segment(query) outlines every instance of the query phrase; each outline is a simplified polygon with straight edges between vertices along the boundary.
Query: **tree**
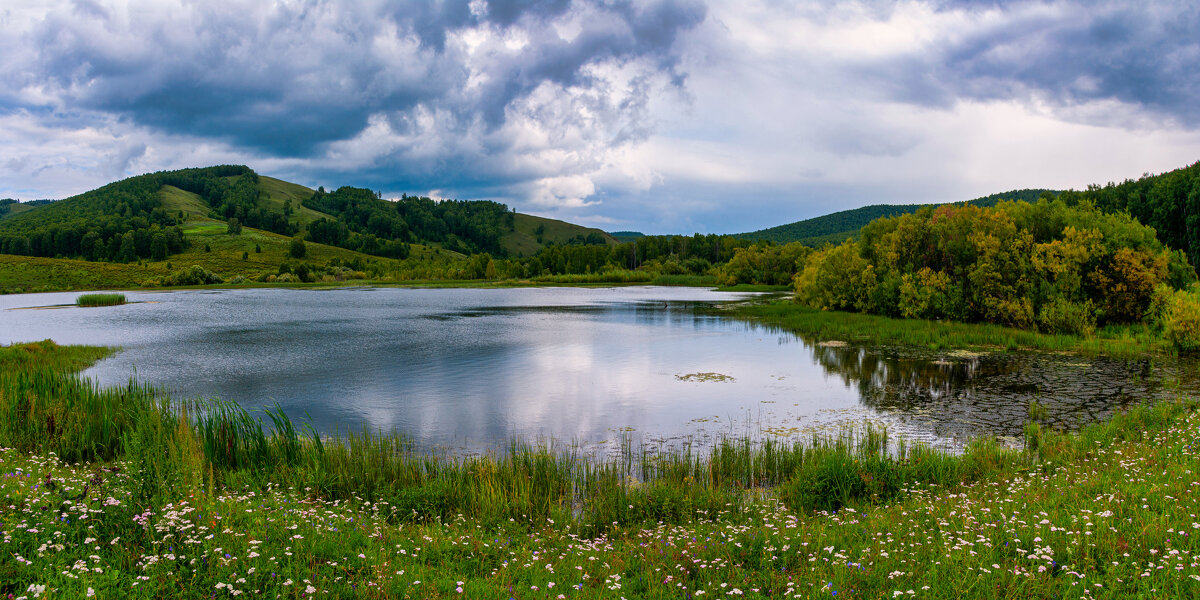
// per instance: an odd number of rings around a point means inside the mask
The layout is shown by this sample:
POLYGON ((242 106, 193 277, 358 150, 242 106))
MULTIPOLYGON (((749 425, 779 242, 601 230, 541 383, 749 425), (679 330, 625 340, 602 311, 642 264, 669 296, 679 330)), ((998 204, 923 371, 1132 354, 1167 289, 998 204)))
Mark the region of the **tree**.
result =
POLYGON ((232 217, 228 219, 227 228, 227 233, 231 235, 239 235, 242 230, 242 225, 237 217, 232 217))
POLYGON ((294 258, 303 258, 306 254, 306 246, 303 240, 300 236, 293 237, 289 247, 289 255, 294 258))
POLYGON ((168 254, 168 246, 166 234, 159 232, 154 234, 151 243, 151 258, 156 261, 165 260, 168 254))

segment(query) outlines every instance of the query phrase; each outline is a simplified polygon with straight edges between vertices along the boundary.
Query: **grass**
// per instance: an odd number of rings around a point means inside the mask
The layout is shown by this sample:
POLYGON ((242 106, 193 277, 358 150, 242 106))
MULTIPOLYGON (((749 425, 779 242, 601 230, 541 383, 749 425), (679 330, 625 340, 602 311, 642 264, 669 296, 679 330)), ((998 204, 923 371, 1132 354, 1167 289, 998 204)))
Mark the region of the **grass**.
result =
POLYGON ((751 319, 766 325, 778 327, 821 341, 837 340, 868 345, 889 344, 904 344, 936 350, 965 349, 1033 350, 1056 352, 1075 352, 1091 355, 1106 355, 1125 358, 1136 358, 1169 351, 1161 338, 1140 326, 1112 327, 1101 330, 1094 336, 1086 337, 1064 334, 1047 334, 989 324, 976 324, 916 319, 898 319, 868 314, 818 310, 805 307, 785 299, 761 303, 743 303, 722 307, 722 315, 751 319))
MULTIPOLYGON (((277 272, 280 264, 286 261, 297 262, 287 255, 291 238, 251 228, 243 228, 241 235, 226 234, 226 224, 203 217, 191 217, 183 226, 185 236, 191 243, 191 247, 162 261, 144 261, 127 264, 66 259, 0 255, 0 293, 21 293, 49 291, 122 289, 144 287, 158 287, 165 278, 182 269, 195 265, 218 274, 228 281, 240 276, 249 280, 277 272)), ((335 259, 347 263, 356 259, 385 271, 393 270, 399 261, 362 254, 322 244, 306 243, 307 252, 304 262, 322 266, 335 259)), ((425 256, 434 251, 414 244, 414 256, 425 256)))
POLYGON ((232 404, 173 401, 138 384, 100 390, 65 372, 105 350, 40 344, 0 347, 0 546, 0 594, 54 597, 227 597, 238 596, 409 598, 484 597, 532 598, 881 597, 975 598, 1193 596, 1200 591, 1200 500, 1194 486, 1200 418, 1195 402, 1142 406, 1073 434, 1027 427, 1027 450, 1011 450, 981 439, 959 456, 902 444, 877 429, 801 441, 727 439, 710 448, 659 453, 627 443, 613 458, 588 458, 560 448, 514 444, 507 451, 475 458, 420 454, 400 437, 369 433, 330 439, 299 430, 276 410, 254 418, 232 404))
POLYGON ((611 243, 615 241, 606 233, 598 229, 589 228, 558 220, 519 213, 514 213, 514 231, 504 231, 501 240, 501 247, 512 256, 532 256, 543 246, 550 243, 564 244, 574 237, 581 235, 586 236, 590 233, 598 233, 611 243), (543 227, 543 233, 539 243, 536 232, 539 226, 543 227))
POLYGON ((82 307, 92 307, 122 305, 126 303, 126 298, 124 294, 112 293, 98 293, 94 294, 85 294, 81 295, 76 298, 76 305, 82 307))
POLYGON ((323 217, 330 219, 329 215, 304 207, 302 202, 312 196, 313 190, 297 184, 270 177, 259 175, 258 188, 260 192, 260 207, 272 212, 283 213, 285 202, 290 201, 293 212, 290 221, 303 227, 309 223, 323 217))

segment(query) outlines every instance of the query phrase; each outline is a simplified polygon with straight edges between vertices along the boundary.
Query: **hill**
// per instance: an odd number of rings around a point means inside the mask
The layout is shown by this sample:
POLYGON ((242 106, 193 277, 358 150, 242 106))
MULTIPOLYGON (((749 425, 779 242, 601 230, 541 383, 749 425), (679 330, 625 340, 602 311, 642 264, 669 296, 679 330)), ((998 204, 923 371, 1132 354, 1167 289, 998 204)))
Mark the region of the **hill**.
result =
MULTIPOLYGON (((757 241, 769 241, 778 243, 799 242, 815 247, 830 243, 837 244, 849 238, 856 238, 861 228, 875 219, 913 213, 926 205, 919 204, 903 205, 877 204, 833 213, 818 217, 748 233, 734 234, 739 238, 757 241)), ((1035 201, 1044 193, 1058 194, 1054 191, 1039 189, 1024 189, 995 194, 967 201, 963 203, 982 207, 993 206, 1001 200, 1014 200, 1035 201)))
POLYGON ((637 231, 616 231, 607 233, 619 242, 630 242, 646 236, 644 233, 637 231))
POLYGON ((37 206, 48 204, 54 200, 35 200, 22 202, 14 199, 0 199, 0 219, 2 219, 31 209, 37 206))
POLYGON ((558 220, 518 213, 514 214, 514 227, 501 235, 500 245, 509 256, 521 257, 531 256, 548 245, 592 244, 614 244, 618 241, 612 236, 599 229, 589 228, 558 220))
POLYGON ((530 256, 549 246, 616 243, 601 230, 510 211, 505 205, 486 201, 439 201, 407 195, 398 200, 385 200, 369 189, 344 187, 329 193, 256 173, 245 166, 227 165, 137 175, 64 200, 21 203, 14 200, 0 200, 0 291, 118 287, 171 284, 174 270, 197 265, 219 277, 264 280, 300 267, 302 280, 316 280, 348 269, 352 272, 396 272, 398 261, 410 257, 441 262, 486 252, 498 258, 530 256), (301 237, 311 249, 303 258, 289 255, 293 236, 301 237))

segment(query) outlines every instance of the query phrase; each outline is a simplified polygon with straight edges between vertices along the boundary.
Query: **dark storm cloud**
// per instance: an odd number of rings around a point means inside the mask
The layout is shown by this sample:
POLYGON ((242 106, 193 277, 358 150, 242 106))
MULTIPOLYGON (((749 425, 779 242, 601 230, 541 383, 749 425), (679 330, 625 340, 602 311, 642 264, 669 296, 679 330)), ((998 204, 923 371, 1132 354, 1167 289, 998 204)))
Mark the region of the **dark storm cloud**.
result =
POLYGON ((681 83, 675 37, 704 20, 706 9, 697 3, 663 0, 646 5, 627 2, 499 1, 476 5, 464 1, 388 3, 377 10, 358 3, 310 2, 293 6, 277 3, 276 7, 186 4, 167 10, 152 6, 131 9, 126 16, 88 0, 80 0, 49 15, 32 35, 31 43, 39 49, 35 64, 22 74, 6 73, 9 83, 49 83, 54 96, 72 108, 96 111, 167 133, 218 139, 276 156, 312 156, 330 142, 352 138, 377 114, 403 125, 419 107, 447 111, 461 124, 482 120, 492 130, 504 123, 511 105, 544 83, 585 87, 595 84, 586 67, 602 60, 639 61, 668 72, 676 83, 681 83), (527 46, 515 52, 492 52, 480 60, 447 40, 472 28, 524 36, 527 46), (562 39, 555 28, 574 11, 583 13, 573 39, 562 39), (489 79, 477 89, 467 89, 471 68, 482 69, 489 79))
MULTIPOLYGON (((965 10, 974 17, 966 30, 953 32, 941 43, 919 53, 896 56, 861 68, 878 91, 902 101, 932 106, 947 106, 962 98, 983 100, 1034 99, 1047 102, 1053 108, 1068 111, 1092 101, 1115 100, 1176 121, 1188 127, 1200 126, 1200 104, 1194 100, 1200 95, 1200 8, 1189 2, 1114 3, 1008 3, 972 1, 942 3, 941 9, 965 10)), ((1118 125, 1122 115, 1107 112, 1102 115, 1090 114, 1082 119, 1101 125, 1118 125)))

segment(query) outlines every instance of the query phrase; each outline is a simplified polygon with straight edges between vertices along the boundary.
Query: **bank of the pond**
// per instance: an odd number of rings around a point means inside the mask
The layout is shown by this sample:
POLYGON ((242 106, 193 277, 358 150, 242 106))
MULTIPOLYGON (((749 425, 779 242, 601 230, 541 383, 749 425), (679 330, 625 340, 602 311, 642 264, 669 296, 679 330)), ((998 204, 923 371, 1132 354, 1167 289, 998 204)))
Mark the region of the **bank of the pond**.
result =
POLYGON ((1137 358, 1170 352, 1169 346, 1162 338, 1140 325, 1104 328, 1091 337, 1062 334, 1047 334, 989 324, 977 324, 917 319, 900 319, 868 314, 817 310, 800 305, 788 299, 775 299, 770 301, 732 303, 718 307, 717 312, 724 316, 751 320, 769 326, 778 327, 817 341, 841 341, 863 345, 904 344, 936 350, 1031 350, 1053 352, 1073 352, 1090 355, 1105 355, 1120 358, 1137 358))
POLYGON ((732 440, 705 453, 661 455, 630 447, 618 458, 599 461, 520 444, 504 454, 466 459, 411 454, 401 439, 367 435, 335 440, 304 436, 275 412, 273 434, 235 406, 191 403, 186 416, 156 392, 136 386, 98 390, 62 372, 103 351, 42 345, 0 348, 0 445, 0 560, 0 594, 33 597, 229 597, 234 596, 422 598, 465 597, 561 598, 855 597, 970 598, 1188 596, 1200 592, 1200 557, 1195 438, 1200 440, 1200 418, 1190 401, 1139 407, 1073 435, 1026 428, 1027 450, 1014 452, 980 440, 959 457, 910 447, 899 462, 880 451, 887 443, 879 432, 759 446, 732 440))

